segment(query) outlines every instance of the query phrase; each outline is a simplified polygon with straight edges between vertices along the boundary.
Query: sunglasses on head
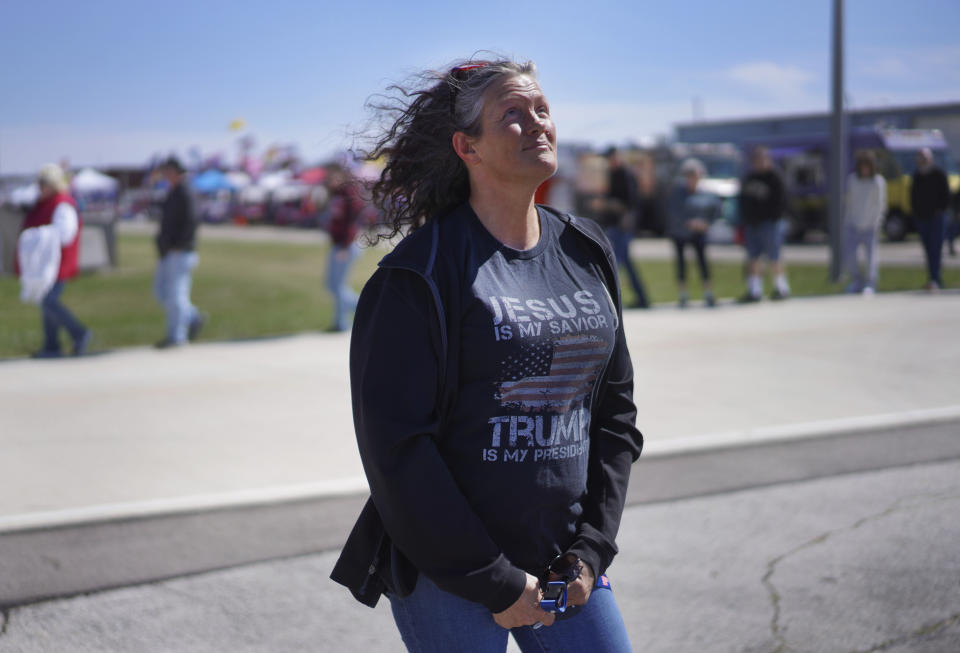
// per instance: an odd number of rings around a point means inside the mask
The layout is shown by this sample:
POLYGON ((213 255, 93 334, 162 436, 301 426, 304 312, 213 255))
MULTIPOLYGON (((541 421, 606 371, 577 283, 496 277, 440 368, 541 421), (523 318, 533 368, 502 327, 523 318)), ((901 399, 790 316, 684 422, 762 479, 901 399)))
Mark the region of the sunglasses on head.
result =
POLYGON ((582 570, 581 560, 574 553, 566 553, 559 556, 553 560, 541 574, 539 579, 542 596, 540 602, 540 608, 548 612, 563 613, 567 607, 567 589, 569 584, 573 582, 579 577, 582 570))
POLYGON ((479 62, 455 67, 450 70, 450 76, 457 81, 465 81, 469 75, 471 71, 489 66, 488 62, 479 62))

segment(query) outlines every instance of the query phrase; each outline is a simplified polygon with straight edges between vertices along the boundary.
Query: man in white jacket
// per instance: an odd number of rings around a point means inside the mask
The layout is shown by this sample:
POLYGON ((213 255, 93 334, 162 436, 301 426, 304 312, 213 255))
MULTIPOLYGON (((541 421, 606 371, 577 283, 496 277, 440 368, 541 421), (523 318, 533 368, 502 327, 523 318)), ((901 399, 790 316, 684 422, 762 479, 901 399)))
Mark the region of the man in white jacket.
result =
POLYGON ((872 295, 876 288, 878 265, 877 249, 879 229, 882 223, 887 207, 887 188, 883 176, 877 173, 876 161, 871 151, 861 151, 857 153, 855 172, 849 176, 847 183, 844 223, 844 259, 850 279, 847 292, 872 295), (865 250, 865 274, 861 269, 859 255, 861 247, 865 250))

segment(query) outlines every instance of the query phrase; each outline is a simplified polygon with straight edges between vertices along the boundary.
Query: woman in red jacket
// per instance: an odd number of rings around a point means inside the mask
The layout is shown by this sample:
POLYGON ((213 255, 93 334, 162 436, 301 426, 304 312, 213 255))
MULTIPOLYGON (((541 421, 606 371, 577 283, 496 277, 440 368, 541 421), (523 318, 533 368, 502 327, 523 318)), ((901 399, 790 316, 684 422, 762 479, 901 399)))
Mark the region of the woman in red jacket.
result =
POLYGON ((66 281, 77 275, 81 227, 82 223, 74 200, 67 192, 67 183, 62 169, 57 164, 47 164, 38 172, 39 199, 25 219, 21 230, 48 225, 52 225, 57 229, 61 245, 60 269, 56 281, 40 303, 44 335, 44 346, 33 356, 39 358, 58 357, 62 355, 59 339, 59 330, 62 326, 71 337, 73 344, 73 354, 77 356, 84 354, 92 338, 92 332, 76 318, 60 299, 66 281))

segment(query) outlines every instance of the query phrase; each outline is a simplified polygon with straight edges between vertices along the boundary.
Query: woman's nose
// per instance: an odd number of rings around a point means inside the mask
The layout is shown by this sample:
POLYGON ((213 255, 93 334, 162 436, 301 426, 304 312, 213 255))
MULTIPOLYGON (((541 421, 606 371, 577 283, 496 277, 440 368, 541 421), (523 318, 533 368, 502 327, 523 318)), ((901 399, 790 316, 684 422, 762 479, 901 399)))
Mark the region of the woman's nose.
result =
POLYGON ((530 121, 529 130, 533 133, 539 133, 544 131, 545 127, 543 119, 537 114, 531 114, 529 123, 530 121))

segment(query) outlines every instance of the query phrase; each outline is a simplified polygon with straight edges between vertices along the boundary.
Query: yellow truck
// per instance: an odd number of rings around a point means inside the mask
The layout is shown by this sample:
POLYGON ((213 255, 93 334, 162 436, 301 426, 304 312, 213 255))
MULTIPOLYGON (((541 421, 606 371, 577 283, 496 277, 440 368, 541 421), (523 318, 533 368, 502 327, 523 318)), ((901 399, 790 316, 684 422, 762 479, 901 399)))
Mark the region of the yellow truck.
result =
POLYGON ((884 146, 873 149, 877 158, 879 170, 887 181, 888 208, 883 227, 884 233, 888 240, 896 241, 903 240, 908 233, 914 229, 912 208, 910 202, 912 175, 916 168, 916 153, 923 148, 929 148, 934 156, 935 164, 947 173, 951 195, 956 195, 960 190, 960 174, 950 155, 945 139, 939 130, 891 130, 880 130, 884 146))

